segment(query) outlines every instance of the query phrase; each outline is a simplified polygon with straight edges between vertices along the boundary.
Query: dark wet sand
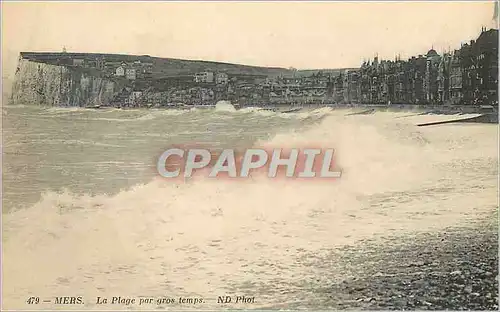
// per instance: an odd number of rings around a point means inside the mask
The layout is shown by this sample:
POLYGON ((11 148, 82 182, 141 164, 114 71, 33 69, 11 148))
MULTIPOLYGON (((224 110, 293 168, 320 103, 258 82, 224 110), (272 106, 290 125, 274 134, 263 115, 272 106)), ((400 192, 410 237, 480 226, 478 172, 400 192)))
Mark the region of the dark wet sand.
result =
POLYGON ((356 248, 347 249, 342 252, 341 261, 345 261, 351 267, 359 269, 360 275, 356 278, 337 282, 327 289, 321 290, 330 292, 324 305, 334 309, 433 310, 498 310, 498 220, 496 216, 487 221, 479 223, 467 228, 451 228, 437 234, 419 234, 401 239, 389 240, 382 246, 369 243, 364 246, 362 251, 356 248))

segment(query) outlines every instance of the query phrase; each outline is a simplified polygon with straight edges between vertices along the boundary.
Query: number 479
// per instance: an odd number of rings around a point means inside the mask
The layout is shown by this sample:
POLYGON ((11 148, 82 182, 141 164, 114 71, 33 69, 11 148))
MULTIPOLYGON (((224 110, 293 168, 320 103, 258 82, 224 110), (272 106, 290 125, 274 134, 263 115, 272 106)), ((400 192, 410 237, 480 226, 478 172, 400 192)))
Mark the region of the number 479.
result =
POLYGON ((40 300, 39 297, 29 297, 29 299, 27 301, 28 304, 38 304, 40 300))

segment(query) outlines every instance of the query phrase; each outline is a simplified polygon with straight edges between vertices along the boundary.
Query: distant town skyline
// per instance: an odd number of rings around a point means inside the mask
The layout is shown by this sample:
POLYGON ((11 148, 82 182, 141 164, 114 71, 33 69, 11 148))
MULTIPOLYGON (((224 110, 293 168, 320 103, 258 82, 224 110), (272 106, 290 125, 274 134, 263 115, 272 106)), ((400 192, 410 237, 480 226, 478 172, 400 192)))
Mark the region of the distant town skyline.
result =
POLYGON ((432 47, 439 52, 458 49, 461 43, 476 38, 483 27, 492 28, 496 26, 493 1, 456 2, 442 2, 431 1, 423 2, 189 2, 2 2, 2 64, 4 71, 13 71, 19 51, 62 51, 64 46, 68 52, 93 52, 147 55, 161 57, 213 61, 250 65, 304 69, 345 68, 359 67, 364 60, 372 58, 377 54, 382 59, 393 59, 398 54, 404 59, 414 55, 423 54, 432 47))

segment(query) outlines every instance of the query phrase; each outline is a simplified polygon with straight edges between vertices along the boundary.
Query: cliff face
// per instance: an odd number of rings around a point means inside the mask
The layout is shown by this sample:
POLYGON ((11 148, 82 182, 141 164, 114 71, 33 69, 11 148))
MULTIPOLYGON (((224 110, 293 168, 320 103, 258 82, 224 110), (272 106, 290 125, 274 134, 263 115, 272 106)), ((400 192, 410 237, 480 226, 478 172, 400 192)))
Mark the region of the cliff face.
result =
POLYGON ((173 106, 180 104, 207 105, 214 104, 220 100, 230 100, 241 105, 258 105, 270 103, 308 102, 312 101, 321 102, 325 100, 325 90, 319 91, 308 88, 292 94, 282 85, 285 74, 298 75, 299 71, 276 68, 259 67, 225 63, 157 58, 148 56, 84 53, 21 52, 11 90, 10 104, 19 105, 61 106, 65 107, 72 106, 154 107, 173 106), (195 81, 195 74, 205 71, 226 74, 226 80, 195 81), (265 79, 280 76, 280 88, 271 91, 265 79), (121 74, 117 71, 121 66, 121 74), (125 75, 124 68, 129 73, 125 75))
POLYGON ((20 59, 13 83, 11 97, 11 104, 16 105, 68 106, 108 105, 115 94, 117 88, 115 82, 81 70, 64 66, 60 66, 20 59))

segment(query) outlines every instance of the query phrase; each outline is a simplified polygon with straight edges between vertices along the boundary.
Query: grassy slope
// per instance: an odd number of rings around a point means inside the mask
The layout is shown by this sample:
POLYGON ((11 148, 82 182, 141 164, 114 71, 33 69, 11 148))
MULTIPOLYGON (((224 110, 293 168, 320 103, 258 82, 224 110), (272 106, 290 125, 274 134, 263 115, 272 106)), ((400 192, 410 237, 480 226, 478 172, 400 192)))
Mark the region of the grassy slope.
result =
MULTIPOLYGON (((189 60, 153 57, 145 55, 140 56, 134 55, 105 54, 97 53, 70 53, 34 52, 21 52, 24 56, 31 59, 35 59, 40 61, 53 59, 63 56, 67 56, 75 58, 95 58, 104 56, 107 61, 121 61, 132 62, 136 60, 141 60, 141 62, 152 62, 154 66, 154 77, 161 77, 183 75, 191 75, 197 72, 208 71, 216 71, 225 72, 231 75, 249 75, 275 77, 281 75, 288 77, 292 76, 294 72, 289 69, 277 67, 265 67, 207 61, 195 60, 189 60)), ((299 76, 309 75, 317 71, 313 69, 297 71, 299 76)), ((341 69, 321 69, 322 71, 335 74, 341 69)))

